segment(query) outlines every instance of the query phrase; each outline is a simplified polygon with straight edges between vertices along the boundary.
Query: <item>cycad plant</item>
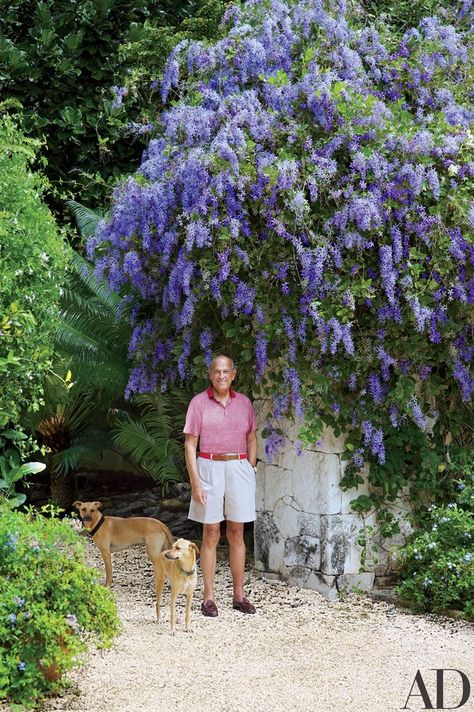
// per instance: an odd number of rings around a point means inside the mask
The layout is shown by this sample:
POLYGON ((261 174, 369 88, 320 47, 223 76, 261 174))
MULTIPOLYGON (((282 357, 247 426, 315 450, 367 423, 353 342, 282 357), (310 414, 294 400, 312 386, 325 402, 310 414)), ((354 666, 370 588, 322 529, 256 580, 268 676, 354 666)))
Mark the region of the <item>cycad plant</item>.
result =
POLYGON ((107 443, 107 434, 102 425, 104 418, 100 403, 92 393, 81 392, 71 381, 71 375, 69 371, 64 378, 57 373, 51 374, 44 381, 44 404, 40 410, 30 415, 29 425, 38 442, 45 449, 51 490, 51 499, 53 503, 65 509, 69 508, 74 498, 74 472, 82 465, 90 464, 98 459, 103 448, 107 443))
POLYGON ((189 400, 189 394, 182 391, 175 391, 169 394, 150 394, 135 397, 134 402, 138 409, 139 417, 135 418, 129 415, 124 418, 117 416, 116 429, 113 435, 113 440, 126 456, 146 474, 159 482, 166 493, 170 484, 181 480, 185 471, 182 429, 186 407, 189 400))

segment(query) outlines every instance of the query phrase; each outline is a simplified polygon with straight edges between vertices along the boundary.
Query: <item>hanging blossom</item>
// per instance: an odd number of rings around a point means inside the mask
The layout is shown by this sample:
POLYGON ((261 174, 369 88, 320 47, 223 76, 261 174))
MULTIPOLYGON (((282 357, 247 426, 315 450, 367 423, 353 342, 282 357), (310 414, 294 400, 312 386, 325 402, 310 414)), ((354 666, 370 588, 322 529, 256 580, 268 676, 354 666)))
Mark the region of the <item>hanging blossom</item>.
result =
MULTIPOLYGON (((384 463, 386 432, 409 423, 425 431, 433 384, 440 378, 461 413, 473 397, 472 308, 474 301, 474 165, 468 160, 474 117, 469 89, 458 78, 472 67, 472 35, 465 31, 471 11, 463 5, 464 20, 454 27, 430 17, 401 36, 397 47, 386 47, 374 27, 354 27, 343 1, 330 10, 311 0, 271 0, 264 10, 257 0, 226 10, 220 39, 211 43, 183 41, 172 50, 159 89, 166 108, 154 121, 139 170, 115 189, 109 218, 102 221, 88 244, 88 256, 96 261, 96 274, 132 303, 129 354, 132 365, 126 396, 192 381, 222 343, 245 365, 248 393, 257 379, 274 402, 274 421, 314 414, 358 433, 364 456, 384 463), (405 401, 416 384, 423 385, 416 400, 405 401)), ((282 444, 273 431, 270 452, 282 444)), ((116 102, 121 102, 125 92, 115 87, 116 102)))

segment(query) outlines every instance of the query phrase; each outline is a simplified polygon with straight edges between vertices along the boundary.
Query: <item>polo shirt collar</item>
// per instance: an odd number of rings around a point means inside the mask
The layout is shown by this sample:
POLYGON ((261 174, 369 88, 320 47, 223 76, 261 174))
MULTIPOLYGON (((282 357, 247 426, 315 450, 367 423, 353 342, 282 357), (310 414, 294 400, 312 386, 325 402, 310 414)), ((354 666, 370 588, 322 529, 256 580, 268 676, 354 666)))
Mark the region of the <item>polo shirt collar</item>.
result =
MULTIPOLYGON (((209 386, 207 390, 207 394, 209 398, 214 399, 214 394, 212 386, 209 386)), ((236 392, 232 389, 230 389, 229 392, 231 398, 235 398, 236 396, 236 392)))

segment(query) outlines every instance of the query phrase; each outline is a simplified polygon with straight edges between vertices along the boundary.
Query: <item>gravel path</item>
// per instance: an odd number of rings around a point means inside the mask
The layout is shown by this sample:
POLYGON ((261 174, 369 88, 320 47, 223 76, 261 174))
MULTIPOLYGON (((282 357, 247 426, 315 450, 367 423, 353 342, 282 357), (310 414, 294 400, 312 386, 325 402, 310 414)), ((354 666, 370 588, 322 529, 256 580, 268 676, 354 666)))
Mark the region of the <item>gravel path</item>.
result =
MULTIPOLYGON (((49 700, 40 708, 42 712, 56 710, 90 712, 322 712, 387 712, 399 710, 404 706, 416 673, 420 668, 435 708, 436 702, 434 668, 458 668, 471 680, 473 694, 461 712, 474 711, 474 625, 429 615, 413 616, 396 609, 392 604, 377 602, 363 596, 350 595, 341 601, 328 602, 316 592, 294 588, 280 582, 263 581, 248 573, 247 593, 258 609, 253 617, 232 610, 230 576, 227 564, 219 563, 217 581, 219 616, 212 620, 200 615, 201 581, 194 599, 191 634, 182 630, 184 608, 178 606, 178 633, 170 636, 167 588, 165 600, 165 622, 158 626, 154 621, 154 596, 152 571, 143 550, 137 548, 114 554, 114 585, 124 630, 109 652, 93 652, 85 665, 72 673, 73 688, 62 697, 49 700)), ((454 707, 460 701, 461 691, 457 673, 446 673, 445 707, 454 707)), ((93 544, 88 543, 91 564, 102 568, 101 559, 93 544)), ((423 709, 421 697, 411 697, 408 707, 413 710, 423 709)))

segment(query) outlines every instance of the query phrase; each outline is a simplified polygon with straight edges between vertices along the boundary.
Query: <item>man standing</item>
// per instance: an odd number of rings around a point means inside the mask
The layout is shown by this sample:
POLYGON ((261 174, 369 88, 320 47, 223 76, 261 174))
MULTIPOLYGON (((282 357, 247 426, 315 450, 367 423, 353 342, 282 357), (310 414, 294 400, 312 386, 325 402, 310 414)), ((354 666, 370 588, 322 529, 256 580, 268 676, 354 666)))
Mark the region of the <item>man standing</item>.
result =
POLYGON ((192 490, 189 519, 203 523, 203 536, 200 552, 200 559, 204 588, 201 610, 204 616, 214 617, 218 615, 214 591, 214 579, 216 567, 216 548, 220 538, 220 522, 225 518, 231 571, 233 582, 233 608, 244 613, 255 614, 255 608, 245 596, 243 591, 245 560, 244 523, 255 520, 255 466, 257 454, 256 423, 255 414, 250 400, 245 396, 230 389, 237 372, 230 357, 220 355, 213 359, 208 372, 211 383, 207 390, 194 396, 189 405, 184 430, 186 463, 192 490))

